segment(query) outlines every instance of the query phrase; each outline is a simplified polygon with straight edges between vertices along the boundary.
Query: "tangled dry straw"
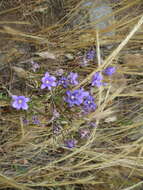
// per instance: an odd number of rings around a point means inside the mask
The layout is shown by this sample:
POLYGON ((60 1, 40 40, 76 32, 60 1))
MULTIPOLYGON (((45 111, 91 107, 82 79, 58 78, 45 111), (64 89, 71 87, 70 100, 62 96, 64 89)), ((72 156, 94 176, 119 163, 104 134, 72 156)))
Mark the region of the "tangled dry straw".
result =
MULTIPOLYGON (((116 65, 118 75, 111 79, 112 85, 105 90, 101 87, 98 92, 96 98, 98 101, 98 109, 90 114, 85 118, 80 118, 74 117, 71 121, 67 112, 63 118, 64 131, 59 136, 54 136, 52 132, 51 123, 46 127, 42 127, 30 125, 25 126, 22 121, 22 116, 17 112, 0 113, 0 129, 1 133, 0 138, 0 189, 42 190, 47 189, 66 190, 83 189, 113 190, 118 189, 122 190, 143 189, 143 146, 142 127, 143 123, 142 116, 143 112, 142 108, 143 102, 142 78, 143 74, 143 61, 139 66, 137 60, 131 65, 128 58, 124 63, 124 57, 131 54, 138 55, 142 55, 143 33, 143 17, 142 12, 143 4, 142 0, 132 0, 112 1, 111 4, 114 10, 112 14, 115 15, 115 22, 106 29, 97 31, 91 27, 86 29, 82 28, 83 22, 73 28, 68 27, 70 22, 74 16, 79 14, 81 2, 75 0, 65 1, 49 1, 46 5, 44 0, 37 1, 33 0, 26 2, 21 0, 20 3, 10 4, 8 0, 4 4, 5 9, 0 12, 1 17, 9 14, 26 15, 22 21, 17 20, 4 20, 0 21, 0 33, 5 41, 11 41, 29 44, 33 44, 37 47, 38 52, 51 51, 57 56, 57 60, 66 53, 75 53, 90 46, 96 46, 98 67, 94 68, 91 66, 87 71, 77 66, 77 70, 84 74, 84 78, 78 87, 84 86, 88 83, 95 72, 100 71, 110 65, 116 65), (92 131, 91 136, 74 149, 68 149, 63 146, 62 140, 68 133, 75 132, 82 126, 86 126, 88 122, 94 122, 96 119, 96 126, 92 131), (55 4, 59 2, 59 6, 63 11, 63 15, 58 16, 55 4), (102 58, 101 52, 103 48, 112 44, 113 48, 105 50, 104 61, 102 58), (41 11, 48 10, 41 19, 37 11, 39 8, 41 11), (111 31, 115 31, 115 35, 111 36, 101 35, 111 31), (106 122, 114 118, 118 118, 111 122, 106 122), (20 28, 14 28, 16 23, 20 28), (47 24, 47 18, 51 19, 47 24), (33 32, 27 32, 27 28, 33 32)), ((95 25, 95 23, 89 23, 90 26, 95 25)), ((18 53, 13 55, 20 57, 18 53)), ((45 117, 41 117, 45 123, 45 117)), ((70 64, 66 67, 70 69, 70 64)), ((101 22, 100 18, 97 22, 101 22)), ((108 15, 109 19, 112 16, 108 15)))

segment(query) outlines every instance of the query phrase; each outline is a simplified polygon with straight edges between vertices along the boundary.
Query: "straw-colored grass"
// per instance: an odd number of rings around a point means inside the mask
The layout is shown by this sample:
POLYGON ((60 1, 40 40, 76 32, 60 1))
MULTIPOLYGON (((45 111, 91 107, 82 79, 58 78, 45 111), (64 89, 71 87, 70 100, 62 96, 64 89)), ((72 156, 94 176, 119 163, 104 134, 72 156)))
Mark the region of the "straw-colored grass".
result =
MULTIPOLYGON (((142 58, 143 28, 143 13, 142 15, 143 4, 142 0, 130 0, 112 1, 111 4, 115 18, 115 22, 105 29, 97 31, 91 27, 83 28, 82 19, 79 25, 69 28, 69 24, 74 16, 79 14, 82 1, 73 0, 67 1, 57 1, 49 0, 47 4, 42 0, 19 1, 14 5, 9 4, 10 0, 6 0, 0 4, 0 15, 2 19, 0 22, 0 35, 3 46, 0 52, 4 52, 6 55, 5 61, 0 70, 0 92, 2 95, 0 106, 0 189, 42 190, 74 190, 78 189, 85 190, 133 190, 141 190, 143 187, 143 122, 142 118, 143 92, 142 88, 143 62, 136 61, 131 65, 129 60, 124 56, 133 54, 142 58), (51 94, 44 93, 43 96, 37 90, 40 84, 40 79, 44 72, 46 72, 45 68, 53 72, 58 68, 68 71, 74 70, 81 74, 81 81, 76 88, 83 87, 90 84, 91 79, 95 72, 100 71, 110 65, 116 66, 117 70, 116 74, 110 78, 106 76, 106 80, 110 85, 98 89, 94 89, 94 93, 98 107, 95 111, 83 117, 77 110, 71 111, 59 99, 63 91, 59 88, 51 94), (68 62, 64 64, 63 56, 69 53, 76 57, 77 52, 86 50, 90 46, 95 46, 97 54, 97 64, 91 64, 90 66, 81 68, 78 61, 68 62), (23 112, 16 111, 10 106, 11 102, 9 95, 16 92, 20 92, 32 98, 31 111, 23 112), (21 63, 32 58, 41 62, 41 69, 38 74, 33 73, 26 68, 22 71, 27 73, 23 78, 12 70, 13 65, 26 67, 21 63), (80 128, 90 128, 91 133, 90 137, 84 140, 79 140, 75 148, 69 149, 64 146, 64 141, 69 137, 78 137, 77 134, 80 128), (23 116, 29 118, 35 113, 39 115, 40 120, 45 127, 31 124, 25 125, 23 121, 23 116), (19 48, 19 44, 26 45, 33 45, 35 48, 34 52, 23 53, 19 48), (51 52, 57 58, 53 62, 49 59, 36 56, 42 52, 51 52), (53 134, 54 122, 59 122, 62 127, 62 132, 58 135, 53 134), (55 107, 60 113, 60 119, 51 122, 52 112, 55 107), (59 3, 60 9, 63 10, 63 14, 59 16, 53 3, 59 3), (112 36, 107 36, 102 34, 113 31, 116 33, 112 36), (96 127, 89 126, 89 122, 96 122, 96 127), (102 58, 102 51, 106 54, 102 58), (106 48, 112 44, 112 48, 106 48)), ((88 23, 87 26, 94 26, 96 23, 88 23)), ((96 21, 98 23, 106 17, 96 21)), ((108 15, 109 18, 113 15, 108 15)))

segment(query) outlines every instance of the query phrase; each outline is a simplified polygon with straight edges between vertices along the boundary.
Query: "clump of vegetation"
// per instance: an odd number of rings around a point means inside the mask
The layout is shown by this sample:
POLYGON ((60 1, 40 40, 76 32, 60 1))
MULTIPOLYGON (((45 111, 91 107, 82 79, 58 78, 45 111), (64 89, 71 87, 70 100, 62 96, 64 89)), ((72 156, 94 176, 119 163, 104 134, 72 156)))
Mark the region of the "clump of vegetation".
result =
POLYGON ((87 189, 110 190, 120 189, 124 190, 135 189, 143 189, 142 178, 143 173, 142 166, 142 137, 143 133, 142 126, 142 99, 143 95, 142 86, 143 57, 142 52, 142 29, 143 19, 142 12, 143 2, 139 0, 127 0, 117 1, 111 0, 109 5, 102 1, 95 2, 95 8, 104 3, 102 9, 108 5, 111 12, 91 22, 89 10, 93 9, 93 2, 87 4, 86 0, 79 1, 73 0, 66 1, 62 0, 45 0, 13 1, 7 0, 0 3, 0 14, 1 18, 0 25, 1 46, 0 53, 0 147, 0 189, 4 190, 11 189, 34 190, 87 189))

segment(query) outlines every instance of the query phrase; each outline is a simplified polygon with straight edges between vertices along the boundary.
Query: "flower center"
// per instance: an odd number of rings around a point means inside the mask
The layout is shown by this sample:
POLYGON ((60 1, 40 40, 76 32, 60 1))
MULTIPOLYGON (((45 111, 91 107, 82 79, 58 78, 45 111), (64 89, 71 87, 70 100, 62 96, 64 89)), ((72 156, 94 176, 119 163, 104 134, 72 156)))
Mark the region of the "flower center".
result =
POLYGON ((74 99, 76 97, 72 95, 71 98, 72 99, 74 99))
POLYGON ((86 102, 89 104, 92 102, 90 101, 86 102))
POLYGON ((20 100, 19 98, 18 103, 21 104, 22 102, 21 98, 20 100))
POLYGON ((50 81, 46 80, 46 84, 50 83, 48 82, 50 81))

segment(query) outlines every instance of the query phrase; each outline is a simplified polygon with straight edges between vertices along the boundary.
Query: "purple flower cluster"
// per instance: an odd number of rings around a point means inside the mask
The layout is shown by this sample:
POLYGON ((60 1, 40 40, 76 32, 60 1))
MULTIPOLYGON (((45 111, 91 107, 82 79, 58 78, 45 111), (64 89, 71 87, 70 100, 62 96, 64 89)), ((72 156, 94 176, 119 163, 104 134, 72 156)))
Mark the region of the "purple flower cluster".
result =
POLYGON ((66 147, 69 148, 74 148, 77 142, 75 139, 70 139, 66 141, 65 140, 66 147))
POLYGON ((96 105, 94 101, 94 98, 88 93, 90 92, 85 91, 81 88, 82 89, 77 89, 73 91, 67 91, 66 93, 66 97, 64 97, 65 102, 67 102, 70 108, 71 107, 75 106, 79 106, 81 105, 86 112, 90 112, 95 110, 96 109, 96 105))
POLYGON ((66 88, 71 85, 75 86, 76 85, 78 84, 78 74, 73 72, 70 72, 68 76, 67 77, 63 76, 60 77, 57 83, 56 81, 56 77, 55 77, 51 75, 47 72, 46 72, 44 77, 42 78, 42 82, 41 89, 48 88, 50 90, 52 90, 52 87, 57 87, 55 86, 60 85, 64 87, 65 88, 66 88))
POLYGON ((95 86, 100 87, 102 84, 103 77, 101 73, 100 72, 96 72, 92 78, 92 86, 95 86))
POLYGON ((65 88, 66 88, 71 85, 75 86, 78 85, 78 80, 77 80, 78 78, 78 74, 73 72, 70 72, 70 73, 67 77, 63 76, 61 76, 58 82, 58 85, 60 85, 64 87, 65 88))
POLYGON ((109 76, 113 75, 116 71, 116 68, 112 66, 109 67, 108 67, 104 70, 104 74, 108 75, 109 76))
MULTIPOLYGON (((83 112, 87 114, 87 113, 95 111, 97 106, 94 97, 87 91, 86 91, 82 88, 74 90, 67 90, 66 92, 66 96, 64 97, 64 101, 70 106, 68 107, 79 106, 85 111, 83 112)), ((54 87, 59 86, 66 88, 73 86, 75 86, 79 84, 78 79, 78 74, 73 72, 71 72, 66 76, 60 75, 58 76, 59 80, 57 81, 57 77, 50 75, 47 71, 44 76, 41 80, 42 81, 41 88, 41 89, 45 89, 46 88, 51 91, 54 87)), ((108 76, 112 75, 116 72, 116 68, 112 66, 110 66, 103 70, 103 72, 96 72, 93 76, 91 82, 91 86, 101 87, 99 86, 104 85, 106 84, 103 82, 103 77, 102 73, 108 76)), ((30 99, 24 96, 22 96, 12 95, 12 107, 17 109, 18 110, 22 109, 23 110, 27 110, 29 105, 26 103, 30 101, 30 99)), ((74 148, 78 142, 74 139, 69 139, 65 141, 65 146, 68 148, 74 148)), ((90 130, 86 129, 81 129, 79 132, 80 138, 88 138, 90 134, 90 130)), ((91 50, 87 52, 86 56, 86 60, 94 60, 95 56, 95 50, 91 50)), ((41 124, 36 114, 32 118, 32 123, 37 125, 41 124)), ((53 133, 56 134, 60 134, 61 128, 60 126, 55 126, 53 129, 53 133)), ((53 121, 60 117, 60 115, 55 109, 51 121, 53 121)), ((39 67, 36 63, 33 62, 33 71, 35 72, 39 67)), ((94 126, 95 128, 95 123, 94 126)))
MULTIPOLYGON (((89 92, 83 90, 83 88, 79 89, 78 89, 71 91, 72 90, 68 90, 66 93, 66 97, 64 97, 65 103, 66 101, 69 105, 69 107, 78 106, 82 106, 85 111, 90 112, 95 110, 96 108, 94 97, 89 94, 89 92)), ((78 74, 73 72, 70 72, 68 76, 60 76, 60 78, 57 83, 56 81, 56 77, 51 75, 47 72, 46 72, 44 76, 41 81, 42 81, 41 89, 49 88, 48 89, 48 90, 52 90, 52 88, 58 86, 56 85, 60 85, 66 88, 71 85, 74 86, 78 85, 78 74)), ((27 110, 28 108, 27 102, 31 99, 24 97, 26 96, 19 96, 13 95, 12 98, 12 107, 16 108, 17 110, 24 109, 22 110, 27 110)), ((103 77, 101 73, 101 72, 96 72, 92 78, 91 84, 92 86, 101 87, 99 86, 106 84, 101 81, 103 81, 103 77)), ((110 76, 116 72, 116 68, 112 66, 108 67, 103 71, 103 73, 106 75, 110 76)), ((95 50, 91 50, 87 52, 87 59, 94 59, 95 54, 95 50)))
POLYGON ((64 99, 66 103, 67 102, 69 105, 71 107, 75 105, 79 106, 80 105, 83 103, 85 97, 86 97, 90 94, 82 89, 76 89, 78 90, 71 91, 67 91, 66 94, 67 95, 64 99))
MULTIPOLYGON (((103 81, 102 83, 103 77, 101 73, 102 72, 97 72, 93 75, 92 79, 92 83, 91 81, 92 86, 95 86, 100 87, 101 85, 105 85, 105 84, 103 81)), ((107 67, 103 72, 104 74, 110 76, 114 74, 116 72, 116 68, 114 67, 107 67)))
MULTIPOLYGON (((94 97, 89 94, 89 92, 83 90, 83 88, 79 89, 77 89, 73 91, 68 90, 66 93, 66 97, 64 97, 65 102, 67 102, 69 106, 69 107, 78 106, 82 105, 83 109, 87 112, 95 111, 96 107, 97 107, 95 103, 94 97)), ((105 83, 103 81, 103 74, 102 76, 101 72, 97 72, 93 75, 91 83, 92 86, 100 87, 101 85, 105 85, 105 83)), ((105 69, 104 72, 107 75, 111 75, 116 71, 115 67, 109 67, 105 69)), ((74 78, 71 73, 69 76, 74 80, 72 81, 74 84, 74 81, 77 76, 74 78)), ((63 85, 64 83, 66 81, 63 81, 63 85)))
POLYGON ((91 49, 87 51, 84 56, 79 56, 80 61, 79 62, 82 67, 88 66, 90 62, 90 61, 94 61, 94 60, 96 56, 96 51, 92 49, 91 49))
POLYGON ((86 59, 89 60, 94 60, 96 54, 95 50, 88 50, 86 53, 86 59))

